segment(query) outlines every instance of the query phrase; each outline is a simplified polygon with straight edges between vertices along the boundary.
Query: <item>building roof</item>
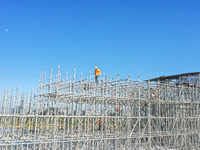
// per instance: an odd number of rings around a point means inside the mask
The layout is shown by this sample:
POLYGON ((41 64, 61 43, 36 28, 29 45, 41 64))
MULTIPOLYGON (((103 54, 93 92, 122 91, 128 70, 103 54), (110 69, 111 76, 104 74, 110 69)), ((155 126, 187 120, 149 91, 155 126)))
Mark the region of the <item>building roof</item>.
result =
MULTIPOLYGON (((200 75, 200 72, 193 72, 189 73, 186 73, 174 75, 166 76, 164 75, 160 77, 150 79, 150 81, 159 81, 157 80, 161 81, 170 80, 176 79, 179 79, 179 77, 183 77, 181 78, 188 76, 200 75)), ((147 79, 146 81, 148 81, 147 79)))

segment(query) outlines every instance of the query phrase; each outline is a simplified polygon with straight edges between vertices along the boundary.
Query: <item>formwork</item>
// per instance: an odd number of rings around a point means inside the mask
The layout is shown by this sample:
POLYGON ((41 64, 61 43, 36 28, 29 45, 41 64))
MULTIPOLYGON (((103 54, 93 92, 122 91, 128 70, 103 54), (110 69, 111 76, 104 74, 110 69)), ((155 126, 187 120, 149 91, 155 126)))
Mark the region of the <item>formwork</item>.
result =
POLYGON ((76 149, 83 150, 118 150, 149 149, 199 149, 200 135, 199 121, 200 105, 200 100, 199 75, 195 77, 196 86, 186 86, 183 84, 174 84, 171 82, 160 83, 162 82, 141 81, 139 76, 135 81, 129 78, 125 79, 120 79, 118 75, 114 78, 104 76, 103 74, 97 84, 90 72, 88 79, 83 79, 82 74, 77 81, 75 69, 72 77, 68 78, 67 73, 65 79, 61 78, 60 68, 59 66, 57 74, 53 77, 51 69, 49 81, 46 78, 46 72, 40 76, 37 93, 32 93, 25 92, 19 93, 18 87, 15 92, 8 89, 0 93, 0 150, 27 150, 31 149, 36 150, 68 150, 72 150, 76 149))

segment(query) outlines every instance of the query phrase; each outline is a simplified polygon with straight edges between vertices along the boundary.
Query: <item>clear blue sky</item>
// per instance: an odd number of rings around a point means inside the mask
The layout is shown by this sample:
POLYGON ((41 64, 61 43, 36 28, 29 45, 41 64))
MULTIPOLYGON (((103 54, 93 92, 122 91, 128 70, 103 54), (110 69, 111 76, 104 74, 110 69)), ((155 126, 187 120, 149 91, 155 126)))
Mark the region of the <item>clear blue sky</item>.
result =
POLYGON ((81 71, 84 77, 88 76, 89 70, 94 71, 94 66, 98 66, 98 68, 108 76, 114 77, 118 73, 122 79, 130 75, 135 80, 140 73, 142 79, 147 79, 150 74, 152 78, 164 75, 170 75, 189 72, 195 72, 200 71, 200 1, 198 0, 72 0, 63 0, 0 0, 0 62, 0 91, 13 86, 15 88, 18 83, 22 90, 29 90, 37 88, 39 73, 46 71, 49 76, 51 67, 56 74, 58 65, 61 66, 62 79, 66 69, 70 75, 73 75, 73 69, 76 68, 78 79, 80 76, 81 71))

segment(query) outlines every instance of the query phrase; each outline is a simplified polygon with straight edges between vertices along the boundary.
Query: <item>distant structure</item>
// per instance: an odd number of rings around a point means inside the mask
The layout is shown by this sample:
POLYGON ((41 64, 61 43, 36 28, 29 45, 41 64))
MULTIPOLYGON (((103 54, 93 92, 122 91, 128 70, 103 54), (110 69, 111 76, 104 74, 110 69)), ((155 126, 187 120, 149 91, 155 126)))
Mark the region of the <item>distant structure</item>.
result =
MULTIPOLYGON (((174 75, 168 76, 163 75, 163 76, 156 78, 150 79, 150 81, 160 82, 165 83, 170 83, 178 85, 194 86, 199 86, 199 78, 200 72, 193 72, 191 73, 186 73, 174 75)), ((146 81, 148 81, 147 79, 146 81)))
POLYGON ((129 78, 125 79, 120 79, 118 74, 114 79, 103 74, 97 84, 89 72, 89 78, 84 79, 81 74, 78 80, 76 78, 76 69, 72 77, 68 77, 67 72, 65 78, 61 78, 60 65, 57 73, 54 77, 51 70, 48 81, 46 71, 40 75, 39 83, 37 93, 32 93, 24 92, 20 95, 18 87, 16 91, 8 89, 0 93, 0 149, 5 150, 9 149, 14 150, 25 150, 29 149, 34 150, 59 150, 57 149, 66 150, 122 150, 145 149, 200 149, 200 72, 162 77, 141 81, 140 76, 135 80, 129 78))

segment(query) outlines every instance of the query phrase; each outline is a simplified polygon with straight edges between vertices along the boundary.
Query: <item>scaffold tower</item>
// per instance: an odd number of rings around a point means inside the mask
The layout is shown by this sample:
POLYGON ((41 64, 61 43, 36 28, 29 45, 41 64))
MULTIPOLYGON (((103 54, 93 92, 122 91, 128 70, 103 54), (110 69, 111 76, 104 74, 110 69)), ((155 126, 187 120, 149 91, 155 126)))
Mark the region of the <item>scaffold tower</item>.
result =
MULTIPOLYGON (((135 80, 129 78, 121 79, 118 74, 114 79, 103 75, 97 84, 90 71, 89 79, 84 79, 81 73, 80 79, 76 80, 76 69, 72 77, 68 78, 67 71, 65 79, 61 78, 60 67, 59 65, 57 74, 53 78, 53 74, 51 69, 49 80, 46 79, 46 71, 40 75, 37 93, 25 91, 19 94, 19 88, 10 90, 8 89, 0 93, 0 149, 3 150, 48 150, 107 150, 128 150, 153 149, 157 150, 162 149, 200 149, 200 122, 199 118, 200 112, 200 73, 187 75, 187 83, 167 79, 163 83, 163 78, 151 80, 149 76, 146 81, 141 81, 140 76, 135 80)), ((184 78, 180 74, 179 79, 184 78)))

